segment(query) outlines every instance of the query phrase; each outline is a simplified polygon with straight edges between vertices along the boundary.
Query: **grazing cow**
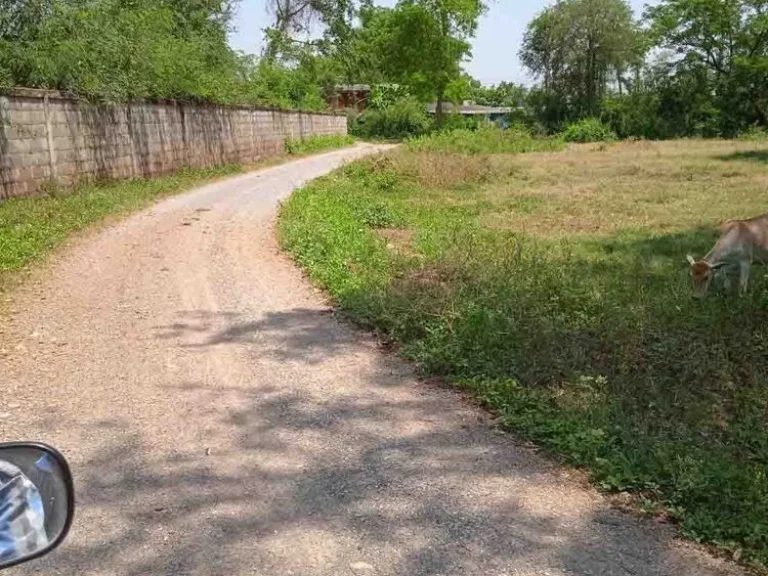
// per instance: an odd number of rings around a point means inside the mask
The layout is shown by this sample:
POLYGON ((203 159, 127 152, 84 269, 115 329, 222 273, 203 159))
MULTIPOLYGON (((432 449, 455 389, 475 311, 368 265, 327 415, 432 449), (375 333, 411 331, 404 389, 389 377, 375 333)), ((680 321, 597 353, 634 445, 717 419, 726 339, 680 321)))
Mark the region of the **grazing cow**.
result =
POLYGON ((694 296, 700 298, 706 295, 714 275, 722 273, 726 289, 730 288, 730 274, 739 273, 739 295, 743 296, 747 291, 750 269, 753 262, 764 263, 768 261, 768 213, 746 220, 732 220, 723 224, 721 236, 710 252, 701 260, 695 260, 691 255, 687 256, 694 285, 694 296))

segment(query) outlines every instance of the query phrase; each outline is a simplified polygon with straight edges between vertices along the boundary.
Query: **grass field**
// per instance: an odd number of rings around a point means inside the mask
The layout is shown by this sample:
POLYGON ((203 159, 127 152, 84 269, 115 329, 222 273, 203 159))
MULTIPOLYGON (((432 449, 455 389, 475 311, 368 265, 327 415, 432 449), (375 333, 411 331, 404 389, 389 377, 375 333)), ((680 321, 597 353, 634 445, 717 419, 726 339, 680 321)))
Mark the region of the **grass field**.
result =
POLYGON ((763 267, 754 269, 749 294, 742 300, 716 290, 704 301, 693 301, 686 254, 702 257, 715 242, 720 222, 768 212, 768 151, 765 144, 721 141, 644 142, 578 145, 559 152, 495 154, 429 137, 388 155, 354 163, 294 194, 281 213, 280 230, 282 244, 351 316, 389 338, 428 375, 445 376, 497 411, 505 425, 590 473, 593 481, 606 490, 636 492, 641 508, 676 518, 687 537, 716 545, 755 566, 768 564, 768 287, 763 267))

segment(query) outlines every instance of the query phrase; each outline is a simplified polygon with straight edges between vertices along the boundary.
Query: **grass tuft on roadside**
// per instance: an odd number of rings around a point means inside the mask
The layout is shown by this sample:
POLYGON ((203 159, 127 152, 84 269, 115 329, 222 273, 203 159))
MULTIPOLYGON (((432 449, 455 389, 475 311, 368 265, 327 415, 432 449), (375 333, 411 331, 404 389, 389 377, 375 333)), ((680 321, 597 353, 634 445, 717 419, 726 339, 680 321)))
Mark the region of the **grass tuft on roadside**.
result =
POLYGON ((52 189, 46 195, 21 198, 11 198, 0 203, 0 290, 6 287, 12 275, 31 263, 42 258, 71 235, 109 216, 125 214, 146 206, 161 197, 180 192, 207 181, 239 173, 242 167, 235 165, 204 169, 185 168, 169 176, 153 179, 137 179, 126 181, 84 184, 67 191, 52 189))
POLYGON ((285 150, 287 154, 294 155, 300 155, 309 154, 346 147, 352 145, 355 141, 352 136, 339 134, 332 134, 330 135, 315 135, 300 139, 287 139, 285 143, 285 150))
POLYGON ((357 162, 296 192, 281 210, 279 229, 282 244, 349 315, 400 345, 403 355, 417 362, 424 374, 446 376, 498 412, 505 425, 590 473, 593 481, 607 491, 632 491, 649 511, 663 506, 691 539, 716 545, 755 565, 768 565, 768 286, 762 269, 755 269, 748 297, 738 299, 717 290, 703 302, 693 302, 685 255, 703 256, 714 243, 720 221, 765 213, 765 167, 753 159, 763 153, 756 143, 690 141, 659 143, 646 142, 576 145, 560 153, 508 154, 468 152, 463 145, 436 145, 410 145, 404 150, 357 162))

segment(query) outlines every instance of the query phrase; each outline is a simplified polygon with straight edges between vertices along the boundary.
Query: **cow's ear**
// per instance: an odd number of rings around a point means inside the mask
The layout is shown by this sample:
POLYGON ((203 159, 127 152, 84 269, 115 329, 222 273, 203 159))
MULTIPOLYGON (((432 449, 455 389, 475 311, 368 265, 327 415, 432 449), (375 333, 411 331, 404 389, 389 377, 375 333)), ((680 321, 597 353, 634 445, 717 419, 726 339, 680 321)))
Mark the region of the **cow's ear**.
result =
POLYGON ((690 265, 693 266, 696 264, 695 260, 690 254, 688 255, 687 256, 687 260, 690 265))

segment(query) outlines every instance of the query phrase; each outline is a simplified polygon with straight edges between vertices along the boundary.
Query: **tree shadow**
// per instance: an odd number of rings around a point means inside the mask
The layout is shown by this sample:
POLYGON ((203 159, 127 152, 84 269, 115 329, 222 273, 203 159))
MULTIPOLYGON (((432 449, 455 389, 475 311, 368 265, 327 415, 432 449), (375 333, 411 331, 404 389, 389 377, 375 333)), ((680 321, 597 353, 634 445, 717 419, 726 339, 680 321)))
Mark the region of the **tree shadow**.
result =
MULTIPOLYGON (((99 525, 101 513, 117 513, 126 528, 88 543, 76 540, 36 566, 60 574, 108 573, 115 574, 351 574, 349 566, 362 562, 373 567, 373 574, 423 575, 505 573, 516 568, 520 573, 615 574, 663 574, 668 550, 663 540, 650 533, 652 528, 601 506, 578 515, 564 499, 573 496, 573 486, 553 480, 548 468, 480 425, 453 425, 396 439, 371 429, 347 439, 346 428, 378 422, 387 428, 408 425, 396 416, 434 409, 429 400, 409 405, 367 404, 364 411, 334 404, 319 406, 283 394, 273 401, 254 405, 249 418, 233 415, 243 436, 228 452, 185 455, 172 461, 143 456, 139 437, 103 450, 82 466, 78 483, 80 516, 99 525), (297 437, 311 432, 335 441, 342 458, 323 450, 307 450, 299 469, 276 468, 259 438, 282 433, 297 437)), ((271 447, 283 458, 297 449, 293 442, 271 447)))
POLYGON ((723 161, 745 161, 763 163, 768 163, 768 150, 751 150, 747 151, 742 151, 729 154, 716 156, 717 159, 723 161))
POLYGON ((701 226, 701 227, 681 232, 677 232, 670 234, 655 234, 647 235, 627 234, 591 241, 586 241, 586 245, 598 252, 609 254, 618 253, 640 257, 649 261, 659 257, 672 259, 685 263, 687 254, 702 256, 708 252, 714 244, 719 236, 720 232, 710 227, 701 226))
POLYGON ((353 330, 340 327, 334 330, 328 330, 328 320, 333 321, 334 311, 330 309, 297 308, 286 312, 270 312, 257 319, 250 319, 247 315, 240 313, 198 310, 179 313, 179 321, 167 325, 157 326, 156 337, 164 340, 173 339, 180 340, 180 348, 204 350, 219 346, 256 344, 260 353, 267 354, 286 361, 300 360, 314 365, 352 344, 359 338, 353 330))
MULTIPOLYGON (((488 425, 486 414, 469 405, 458 392, 413 381, 410 367, 382 354, 370 355, 373 344, 368 336, 336 321, 327 310, 298 308, 256 318, 237 313, 194 310, 181 312, 176 323, 158 328, 156 337, 200 355, 223 346, 248 356, 258 372, 283 371, 274 381, 233 382, 183 381, 172 385, 178 402, 202 404, 189 418, 211 419, 223 433, 209 444, 186 448, 152 445, 128 421, 116 418, 102 424, 99 448, 75 465, 79 505, 77 521, 69 542, 52 555, 21 570, 63 574, 278 574, 335 575, 360 573, 384 575, 497 574, 702 574, 699 565, 675 566, 669 533, 611 510, 593 494, 556 472, 549 464, 488 425), (352 362, 362 353, 368 360, 352 362)), ((58 422, 59 426, 81 426, 82 442, 94 442, 93 431, 81 422, 58 422)))

